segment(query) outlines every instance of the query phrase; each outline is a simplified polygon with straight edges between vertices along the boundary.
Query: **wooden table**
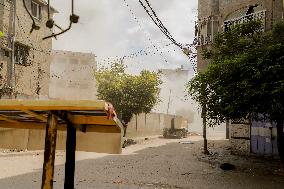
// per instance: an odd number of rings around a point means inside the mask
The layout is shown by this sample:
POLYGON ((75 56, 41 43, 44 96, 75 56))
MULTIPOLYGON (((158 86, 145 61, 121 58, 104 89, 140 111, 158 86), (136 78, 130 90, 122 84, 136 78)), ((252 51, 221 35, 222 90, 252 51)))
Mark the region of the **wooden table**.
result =
POLYGON ((118 120, 112 105, 103 101, 86 101, 82 100, 78 101, 72 100, 0 100, 0 127, 8 128, 27 129, 45 129, 46 131, 43 169, 42 180, 42 189, 52 189, 53 187, 54 166, 56 146, 56 142, 57 130, 67 130, 66 149, 65 178, 64 187, 66 189, 73 189, 74 187, 75 159, 76 143, 76 129, 85 132, 114 133, 120 133, 120 144, 113 147, 113 153, 121 153, 122 134, 123 128, 121 122, 118 120))

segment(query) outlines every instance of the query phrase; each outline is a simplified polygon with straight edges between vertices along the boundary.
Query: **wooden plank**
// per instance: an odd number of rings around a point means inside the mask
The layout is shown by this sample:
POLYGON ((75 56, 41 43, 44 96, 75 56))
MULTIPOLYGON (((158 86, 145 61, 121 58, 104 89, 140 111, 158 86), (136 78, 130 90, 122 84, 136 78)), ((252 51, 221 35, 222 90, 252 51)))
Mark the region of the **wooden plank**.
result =
POLYGON ((76 142, 76 128, 69 122, 67 125, 67 130, 66 149, 66 155, 65 172, 65 176, 64 189, 73 189, 74 187, 75 166, 75 160, 76 142))
POLYGON ((42 121, 47 122, 47 118, 32 111, 28 110, 21 110, 21 111, 26 113, 42 121))
POLYGON ((108 104, 103 101, 98 100, 94 101, 86 100, 1 100, 0 103, 0 110, 96 110, 107 111, 108 109, 108 104))
POLYGON ((55 158, 56 145, 57 129, 57 117, 51 113, 49 113, 48 118, 48 120, 46 128, 45 147, 44 156, 43 170, 42 177, 42 184, 41 188, 44 189, 52 189, 53 187, 54 166, 55 158))

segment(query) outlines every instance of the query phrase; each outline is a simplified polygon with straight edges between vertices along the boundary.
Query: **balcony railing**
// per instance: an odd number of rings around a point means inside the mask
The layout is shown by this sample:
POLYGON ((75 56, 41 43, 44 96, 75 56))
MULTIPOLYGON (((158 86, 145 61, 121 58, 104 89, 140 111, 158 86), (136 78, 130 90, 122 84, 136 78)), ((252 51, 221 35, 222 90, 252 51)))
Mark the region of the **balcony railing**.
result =
POLYGON ((255 21, 259 20, 263 23, 262 26, 261 30, 263 31, 265 30, 266 16, 266 10, 261 10, 263 11, 258 11, 254 13, 250 14, 240 17, 224 21, 224 25, 223 27, 224 31, 228 31, 231 27, 241 24, 246 23, 251 21, 255 21))

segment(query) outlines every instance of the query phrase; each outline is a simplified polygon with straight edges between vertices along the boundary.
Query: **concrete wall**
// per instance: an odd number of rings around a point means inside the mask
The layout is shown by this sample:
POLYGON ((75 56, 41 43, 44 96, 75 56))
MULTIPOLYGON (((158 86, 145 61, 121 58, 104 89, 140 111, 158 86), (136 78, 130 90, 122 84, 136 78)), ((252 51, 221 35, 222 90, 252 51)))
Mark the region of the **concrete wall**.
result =
POLYGON ((137 116, 134 116, 128 125, 126 137, 144 137, 149 136, 162 135, 164 127, 165 128, 171 128, 172 125, 173 127, 178 129, 181 128, 188 128, 188 122, 185 118, 178 116, 163 114, 155 113, 151 113, 146 115, 145 114, 141 114, 137 116))
MULTIPOLYGON (((29 55, 28 59, 29 65, 25 66, 17 64, 15 66, 15 88, 16 92, 20 98, 24 98, 28 96, 41 97, 47 98, 49 91, 50 55, 52 47, 52 39, 42 40, 42 38, 51 34, 53 32, 45 26, 45 24, 48 18, 47 11, 47 6, 42 4, 42 20, 36 20, 36 23, 40 26, 40 30, 34 30, 31 34, 30 32, 32 24, 32 21, 24 8, 22 1, 17 1, 17 5, 16 34, 16 41, 29 47, 29 55)), ((12 6, 10 2, 6 0, 0 2, 5 4, 0 6, 1 30, 6 34, 11 34, 12 30, 12 26, 11 21, 12 17, 11 10, 12 6)), ((0 59, 3 63, 3 67, 8 67, 10 60, 4 56, 2 50, 1 54, 0 59)), ((3 49, 11 46, 5 38, 1 38, 1 48, 3 49)), ((7 82, 8 75, 6 71, 3 76, 2 84, 7 82)), ((31 5, 31 0, 26 0, 27 6, 29 10, 31 5)))
MULTIPOLYGON (((149 114, 141 114, 137 116, 134 116, 130 123, 128 124, 127 133, 126 137, 130 138, 133 137, 144 137, 151 136, 162 135, 164 128, 171 128, 173 123, 174 128, 187 128, 188 124, 187 120, 179 116, 169 115, 163 114, 151 113, 149 114)), ((8 129, 0 128, 0 148, 14 149, 23 150, 44 150, 45 134, 45 130, 37 130, 15 129, 8 129)), ((77 131, 77 144, 76 151, 84 151, 106 153, 120 153, 119 149, 121 144, 121 133, 98 133, 92 132, 84 133, 77 131)), ((57 150, 64 150, 66 143, 66 131, 58 131, 57 136, 57 144, 56 146, 57 150)))
POLYGON ((51 70, 49 94, 50 98, 56 99, 71 100, 93 100, 97 99, 96 94, 96 87, 94 75, 94 71, 96 70, 96 66, 95 55, 90 53, 84 53, 65 51, 53 51, 52 57, 51 70))
MULTIPOLYGON (((0 128, 0 148, 14 149, 23 150, 43 150, 45 141, 45 130, 37 130, 15 129, 6 129, 0 128)), ((79 151, 95 152, 102 153, 120 153, 121 147, 121 133, 96 133, 94 132, 84 133, 77 131, 77 143, 76 150, 79 151)), ((57 136, 57 141, 56 150, 65 150, 66 142, 66 131, 58 131, 57 136)))

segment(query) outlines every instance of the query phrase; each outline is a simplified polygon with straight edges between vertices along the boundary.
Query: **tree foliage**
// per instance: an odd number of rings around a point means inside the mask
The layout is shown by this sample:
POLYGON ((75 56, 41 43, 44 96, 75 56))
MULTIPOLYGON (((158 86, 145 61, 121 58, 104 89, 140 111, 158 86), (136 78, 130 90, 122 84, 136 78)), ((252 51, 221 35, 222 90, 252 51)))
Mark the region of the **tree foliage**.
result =
POLYGON ((187 88, 189 92, 201 105, 205 105, 207 113, 207 118, 219 122, 223 122, 226 118, 237 119, 258 119, 260 114, 273 121, 276 121, 284 118, 284 24, 283 22, 276 25, 272 31, 268 32, 260 32, 261 23, 257 22, 252 22, 240 25, 231 29, 230 31, 217 34, 214 42, 211 48, 204 50, 203 55, 206 58, 211 60, 207 70, 199 74, 188 83, 187 88))
POLYGON ((127 124, 131 119, 134 114, 149 113, 152 109, 159 101, 160 86, 161 82, 160 78, 159 73, 147 71, 145 70, 141 71, 140 75, 131 75, 124 72, 126 68, 123 64, 117 63, 111 64, 111 68, 104 68, 99 70, 95 73, 95 77, 98 85, 98 98, 108 101, 113 104, 117 112, 122 120, 127 124))

